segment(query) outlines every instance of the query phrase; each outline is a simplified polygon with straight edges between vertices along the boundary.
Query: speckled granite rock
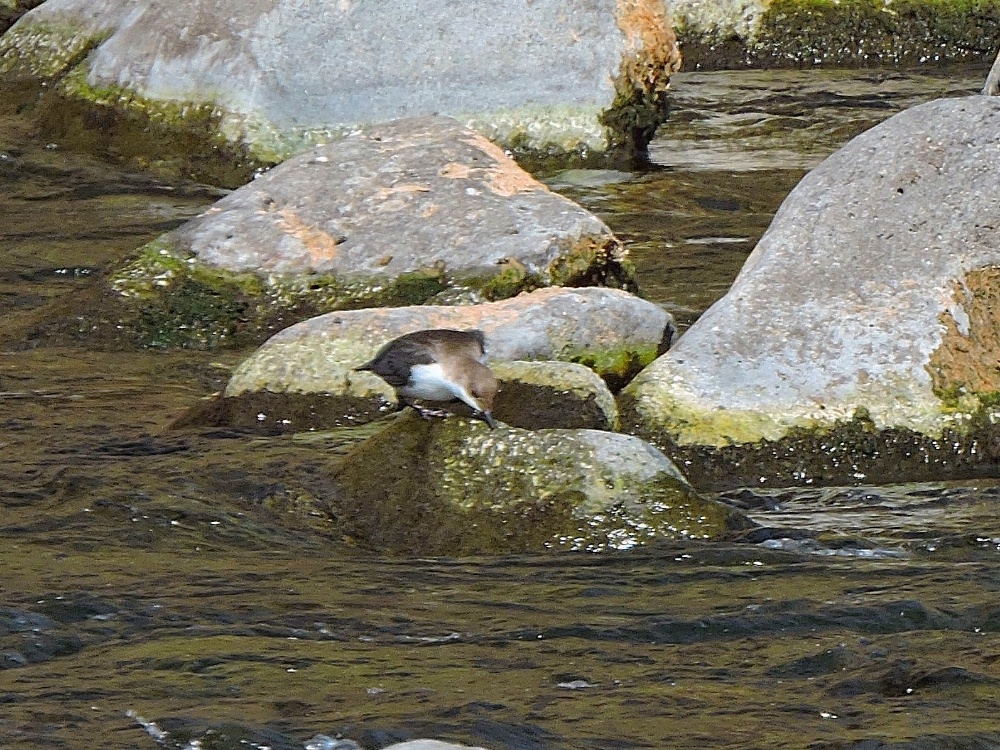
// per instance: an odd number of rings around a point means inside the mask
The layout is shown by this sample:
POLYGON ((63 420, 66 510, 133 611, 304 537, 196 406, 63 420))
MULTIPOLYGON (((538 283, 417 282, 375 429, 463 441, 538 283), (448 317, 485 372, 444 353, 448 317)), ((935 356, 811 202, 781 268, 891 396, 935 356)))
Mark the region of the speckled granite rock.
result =
POLYGON ((486 333, 488 358, 493 361, 554 359, 584 363, 613 385, 624 383, 670 344, 675 329, 671 316, 658 306, 620 290, 589 287, 575 289, 547 288, 499 302, 464 306, 420 306, 368 309, 330 313, 301 322, 276 334, 236 368, 225 392, 228 397, 251 391, 269 391, 277 393, 345 393, 360 383, 364 389, 379 378, 368 372, 352 372, 352 368, 370 359, 384 343, 403 334, 426 328, 481 329, 486 333))
POLYGON ((542 286, 583 284, 635 286, 621 245, 601 219, 539 183, 487 139, 446 117, 419 117, 374 126, 292 158, 215 203, 196 218, 142 248, 138 257, 113 275, 112 285, 121 295, 146 308, 198 281, 209 296, 228 286, 269 310, 307 304, 320 310, 383 305, 420 304, 447 294, 449 298, 500 299, 542 286))
MULTIPOLYGON (((728 293, 696 322, 672 349, 641 373, 622 394, 622 421, 657 444, 728 446, 820 434, 858 419, 865 424, 862 455, 839 461, 841 479, 859 478, 926 464, 924 453, 901 430, 936 444, 944 436, 957 436, 953 450, 967 465, 992 460, 988 445, 960 437, 993 422, 1000 389, 1000 258, 996 213, 1000 189, 1000 98, 977 96, 936 101, 907 110, 859 136, 807 175, 788 197, 728 293), (873 436, 888 429, 898 431, 890 438, 873 436), (888 449, 888 443, 911 446, 905 451, 888 449)), ((803 450, 791 450, 787 478, 834 477, 812 467, 803 450)), ((744 467, 754 462, 743 454, 744 467)))
POLYGON ((50 0, 22 18, 0 42, 0 71, 65 76, 58 87, 63 96, 112 112, 140 112, 161 123, 201 117, 229 142, 266 161, 282 160, 309 142, 325 141, 357 126, 413 115, 440 113, 456 116, 506 145, 550 151, 602 151, 609 147, 642 148, 666 113, 666 91, 670 75, 680 67, 680 54, 661 0, 596 0, 587 4, 562 0, 537 0, 527 3, 409 1, 396 4, 366 0, 180 0, 166 3, 147 0, 50 0))
POLYGON ((457 417, 428 421, 407 410, 382 431, 351 451, 334 478, 338 488, 334 512, 340 531, 379 551, 392 554, 458 555, 568 549, 597 551, 629 548, 665 539, 712 539, 749 524, 743 516, 728 507, 699 498, 666 456, 637 438, 610 432, 587 430, 523 430, 501 426, 491 431, 485 424, 457 417))

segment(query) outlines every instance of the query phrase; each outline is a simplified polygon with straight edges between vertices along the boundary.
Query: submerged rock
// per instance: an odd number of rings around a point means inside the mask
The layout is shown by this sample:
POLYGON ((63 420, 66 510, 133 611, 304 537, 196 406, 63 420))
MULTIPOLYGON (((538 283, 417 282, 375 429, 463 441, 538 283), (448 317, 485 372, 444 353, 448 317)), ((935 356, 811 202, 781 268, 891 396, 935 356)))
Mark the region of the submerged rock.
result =
POLYGON ((666 456, 636 437, 594 430, 522 430, 501 425, 493 431, 481 423, 456 417, 431 422, 407 411, 381 432, 350 451, 334 478, 338 488, 333 511, 340 531, 379 551, 397 554, 457 555, 516 552, 548 549, 591 550, 625 549, 665 539, 713 539, 749 522, 729 507, 699 498, 666 456))
POLYGON ((364 389, 379 378, 370 373, 353 372, 353 368, 369 360, 385 342, 409 332, 429 328, 481 329, 487 337, 487 357, 492 361, 557 359, 585 364, 615 386, 626 381, 670 345, 675 329, 671 316, 658 306, 620 290, 589 287, 575 289, 547 288, 499 302, 465 306, 419 306, 368 309, 330 313, 306 320, 277 333, 236 368, 225 392, 230 397, 253 391, 281 393, 349 393, 360 383, 364 389))
MULTIPOLYGON (((237 313, 251 326, 255 305, 262 319, 306 304, 319 311, 357 307, 424 303, 447 295, 448 299, 500 299, 543 286, 592 284, 634 287, 634 279, 620 243, 600 219, 571 201, 550 191, 482 136, 445 117, 423 117, 397 121, 355 132, 342 140, 292 158, 217 202, 196 218, 140 249, 139 257, 112 275, 113 289, 145 310, 161 306, 174 327, 193 332, 196 328, 170 315, 172 296, 193 294, 191 286, 201 284, 203 296, 213 301, 228 288, 230 296, 247 298, 237 313)), ((192 316, 202 308, 191 301, 192 316)))
POLYGON ((633 381, 623 395, 623 422, 658 444, 719 449, 733 445, 728 462, 715 453, 719 473, 736 482, 779 476, 785 481, 927 478, 927 469, 945 474, 976 471, 976 465, 997 461, 984 436, 1000 414, 994 406, 1000 399, 1000 263, 995 216, 1000 197, 1000 101, 992 96, 939 100, 905 111, 858 137, 806 176, 787 198, 731 288, 673 347, 633 381), (761 441, 784 441, 754 452, 761 441))
MULTIPOLYGON (((681 66, 678 46, 661 0, 604 0, 583 4, 559 0, 499 4, 476 0, 451 5, 427 0, 392 3, 327 2, 323 0, 188 0, 168 3, 128 0, 52 0, 21 18, 0 41, 0 72, 62 77, 56 91, 75 114, 66 125, 70 132, 99 119, 105 132, 108 120, 136 116, 182 130, 193 122, 204 131, 206 141, 194 148, 211 151, 210 134, 264 162, 280 161, 311 143, 329 140, 364 124, 436 112, 455 116, 505 145, 543 152, 589 152, 617 148, 640 151, 666 116, 666 91, 670 76, 681 66)), ((123 153, 155 152, 159 144, 152 141, 117 148, 123 153)))

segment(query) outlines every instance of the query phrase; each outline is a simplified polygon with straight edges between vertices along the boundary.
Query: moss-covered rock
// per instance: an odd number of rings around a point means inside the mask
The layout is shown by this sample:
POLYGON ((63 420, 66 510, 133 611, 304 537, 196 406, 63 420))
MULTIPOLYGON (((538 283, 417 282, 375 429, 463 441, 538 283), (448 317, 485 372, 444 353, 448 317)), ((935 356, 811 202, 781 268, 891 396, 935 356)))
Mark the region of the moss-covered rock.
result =
POLYGON ((186 171, 212 155, 216 136, 225 139, 219 155, 261 165, 280 161, 313 145, 341 138, 358 127, 401 117, 439 112, 453 115, 508 147, 545 155, 586 155, 614 150, 630 157, 642 151, 666 112, 666 85, 680 64, 679 48, 662 0, 603 0, 583 6, 562 0, 498 6, 481 0, 466 3, 457 11, 430 0, 401 4, 332 4, 326 1, 251 3, 234 0, 160 3, 119 0, 65 0, 44 4, 20 19, 0 42, 0 71, 56 78, 70 73, 78 81, 62 88, 53 109, 65 110, 59 123, 82 144, 107 145, 109 122, 115 132, 143 120, 151 126, 146 143, 117 139, 136 151, 136 160, 186 171), (213 113, 196 161, 186 164, 174 128, 186 139, 205 111, 213 113), (385 29, 413 29, 422 24, 439 31, 432 43, 426 35, 386 36, 385 29))
POLYGON ((522 430, 501 426, 492 431, 481 423, 456 417, 431 422, 407 411, 380 433, 353 449, 335 476, 339 489, 334 518, 342 531, 367 546, 392 554, 468 555, 561 549, 598 551, 629 548, 665 539, 715 539, 750 523, 730 508, 698 497, 666 456, 636 438, 613 433, 585 430, 522 430))
POLYGON ((385 342, 411 331, 433 328, 481 329, 487 337, 487 355, 491 361, 530 360, 557 360, 587 365, 614 389, 668 347, 676 329, 671 316, 659 306, 619 290, 587 287, 578 289, 547 288, 498 302, 450 307, 428 305, 392 308, 378 308, 330 313, 306 320, 277 333, 236 368, 226 390, 227 397, 258 391, 307 394, 323 393, 342 394, 349 383, 360 377, 375 377, 351 370, 370 359, 385 342))
POLYGON ((716 467, 729 460, 732 478, 754 473, 753 481, 890 481, 928 479, 929 467, 948 478, 990 470, 1000 383, 1000 259, 992 216, 1000 196, 1000 166, 993 156, 1000 145, 1000 99, 980 96, 932 101, 901 113, 854 139, 812 171, 792 190, 726 296, 710 308, 669 351, 644 370, 623 392, 620 405, 625 426, 670 451, 687 446, 691 456, 708 456, 716 467))
POLYGON ((710 68, 756 66, 805 66, 820 65, 843 66, 908 65, 976 60, 994 54, 1000 34, 1000 3, 995 0, 809 0, 758 0, 754 2, 731 2, 726 0, 704 3, 677 0, 671 3, 688 68, 710 68))

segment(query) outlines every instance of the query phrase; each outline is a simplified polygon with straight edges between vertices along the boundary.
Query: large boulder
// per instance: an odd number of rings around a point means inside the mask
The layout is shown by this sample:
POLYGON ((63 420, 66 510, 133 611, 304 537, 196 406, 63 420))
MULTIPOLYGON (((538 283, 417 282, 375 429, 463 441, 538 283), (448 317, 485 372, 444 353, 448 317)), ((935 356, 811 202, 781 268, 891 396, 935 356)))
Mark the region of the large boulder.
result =
POLYGON ((535 551, 554 549, 599 551, 630 548, 666 539, 718 539, 734 529, 752 526, 744 516, 726 506, 699 498, 666 456, 638 438, 609 432, 586 430, 522 430, 501 425, 493 431, 484 424, 455 417, 429 422, 409 410, 380 432, 352 450, 335 475, 336 494, 332 509, 340 531, 383 553, 414 555, 457 555, 535 551))
POLYGON ((274 335, 235 370, 225 391, 228 398, 251 392, 291 393, 364 394, 385 385, 378 377, 368 372, 353 372, 353 368, 369 360, 385 342, 412 331, 430 328, 480 329, 485 332, 489 360, 562 360, 585 364, 614 385, 621 385, 670 345, 675 329, 671 316, 659 306, 620 290, 588 287, 579 289, 547 288, 499 302, 462 306, 415 306, 334 312, 305 320, 274 335))
POLYGON ((731 288, 670 350, 640 374, 623 393, 622 422, 663 446, 723 449, 734 446, 719 473, 734 483, 779 477, 785 481, 905 479, 979 471, 997 459, 984 433, 1000 415, 994 407, 1000 394, 1000 263, 996 213, 1000 191, 1000 99, 978 96, 934 101, 905 111, 853 140, 806 176, 787 198, 731 288), (829 436, 834 429, 848 429, 849 440, 829 436), (762 441, 782 441, 753 453, 762 441))
MULTIPOLYGON (((175 125, 178 132, 193 123, 263 162, 278 162, 312 142, 330 140, 361 125, 432 112, 453 115, 507 146, 547 152, 592 152, 611 148, 642 149, 666 114, 666 88, 680 61, 676 39, 661 0, 538 0, 528 3, 499 3, 480 0, 452 3, 423 0, 390 3, 373 0, 228 0, 164 2, 126 0, 50 0, 20 19, 0 41, 0 72, 62 77, 56 89, 66 103, 84 105, 74 123, 101 121, 97 129, 108 131, 108 115, 136 115, 151 123, 175 125)), ((143 145, 152 153, 159 145, 151 141, 143 145)))
MULTIPOLYGON (((195 337, 200 331, 194 320, 184 321, 175 301, 182 298, 195 316, 203 310, 188 299, 199 293, 213 301, 223 294, 247 300, 235 313, 246 327, 285 310, 306 305, 317 311, 383 305, 418 304, 443 298, 449 301, 499 299, 542 286, 596 284, 634 287, 634 279, 619 242, 599 218, 538 182, 489 141, 450 118, 430 116, 392 122, 357 131, 335 143, 320 146, 288 160, 217 202, 196 218, 142 248, 137 257, 112 275, 112 287, 147 313, 161 308, 165 326, 177 336, 195 337)), ((228 320, 214 322, 223 331, 228 320)))

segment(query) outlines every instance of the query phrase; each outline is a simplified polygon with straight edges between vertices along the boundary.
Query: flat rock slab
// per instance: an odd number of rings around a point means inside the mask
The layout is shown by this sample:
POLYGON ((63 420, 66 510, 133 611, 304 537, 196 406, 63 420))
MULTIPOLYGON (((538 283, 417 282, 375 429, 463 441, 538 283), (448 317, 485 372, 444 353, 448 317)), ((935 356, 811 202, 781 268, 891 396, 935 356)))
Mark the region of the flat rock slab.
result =
POLYGON ((568 199, 550 191, 485 138, 446 117, 423 117, 397 121, 355 132, 344 139, 293 157, 212 205, 204 213, 142 249, 137 259, 114 275, 113 286, 126 297, 143 299, 170 294, 186 279, 216 275, 245 290, 253 285, 244 277, 253 276, 260 294, 279 304, 307 300, 321 309, 424 302, 441 295, 497 299, 540 286, 590 284, 634 285, 619 242, 600 219, 568 199))
POLYGON ((24 71, 51 76, 78 68, 63 87, 67 93, 101 104, 142 107, 156 114, 156 102, 211 106, 222 134, 265 160, 281 160, 311 141, 326 140, 356 126, 414 115, 437 113, 453 115, 504 143, 545 150, 590 151, 649 137, 665 113, 664 96, 670 76, 681 64, 675 36, 661 0, 540 0, 505 4, 480 0, 453 3, 419 0, 391 3, 374 0, 183 0, 168 3, 140 0, 51 0, 20 19, 0 44, 0 71, 24 71))
POLYGON ((734 529, 753 525, 743 516, 729 507, 699 498, 666 456, 637 437, 595 430, 523 430, 501 426, 494 430, 479 422, 454 418, 428 422, 408 410, 382 431, 352 450, 333 479, 338 489, 334 512, 341 532, 384 554, 455 555, 507 553, 556 549, 598 551, 626 549, 665 539, 718 539, 734 529))
POLYGON ((367 361, 388 341, 409 332, 430 328, 481 329, 486 335, 488 359, 497 361, 558 359, 587 365, 614 386, 623 384, 669 345, 676 329, 670 315, 660 307, 621 290, 589 287, 575 289, 547 288, 499 302, 464 306, 419 306, 357 310, 330 313, 303 321, 275 334, 235 370, 225 391, 228 397, 254 391, 285 393, 371 394, 374 389, 387 387, 377 376, 367 372, 353 372, 353 368, 367 361))
POLYGON ((805 177, 786 200, 726 296, 705 313, 671 349, 635 379, 624 394, 623 421, 661 444, 724 446, 780 440, 794 431, 821 432, 857 418, 871 431, 898 429, 932 440, 969 427, 1000 391, 1000 251, 996 210, 1000 198, 1000 99, 979 96, 934 101, 905 111, 851 141, 805 177))

